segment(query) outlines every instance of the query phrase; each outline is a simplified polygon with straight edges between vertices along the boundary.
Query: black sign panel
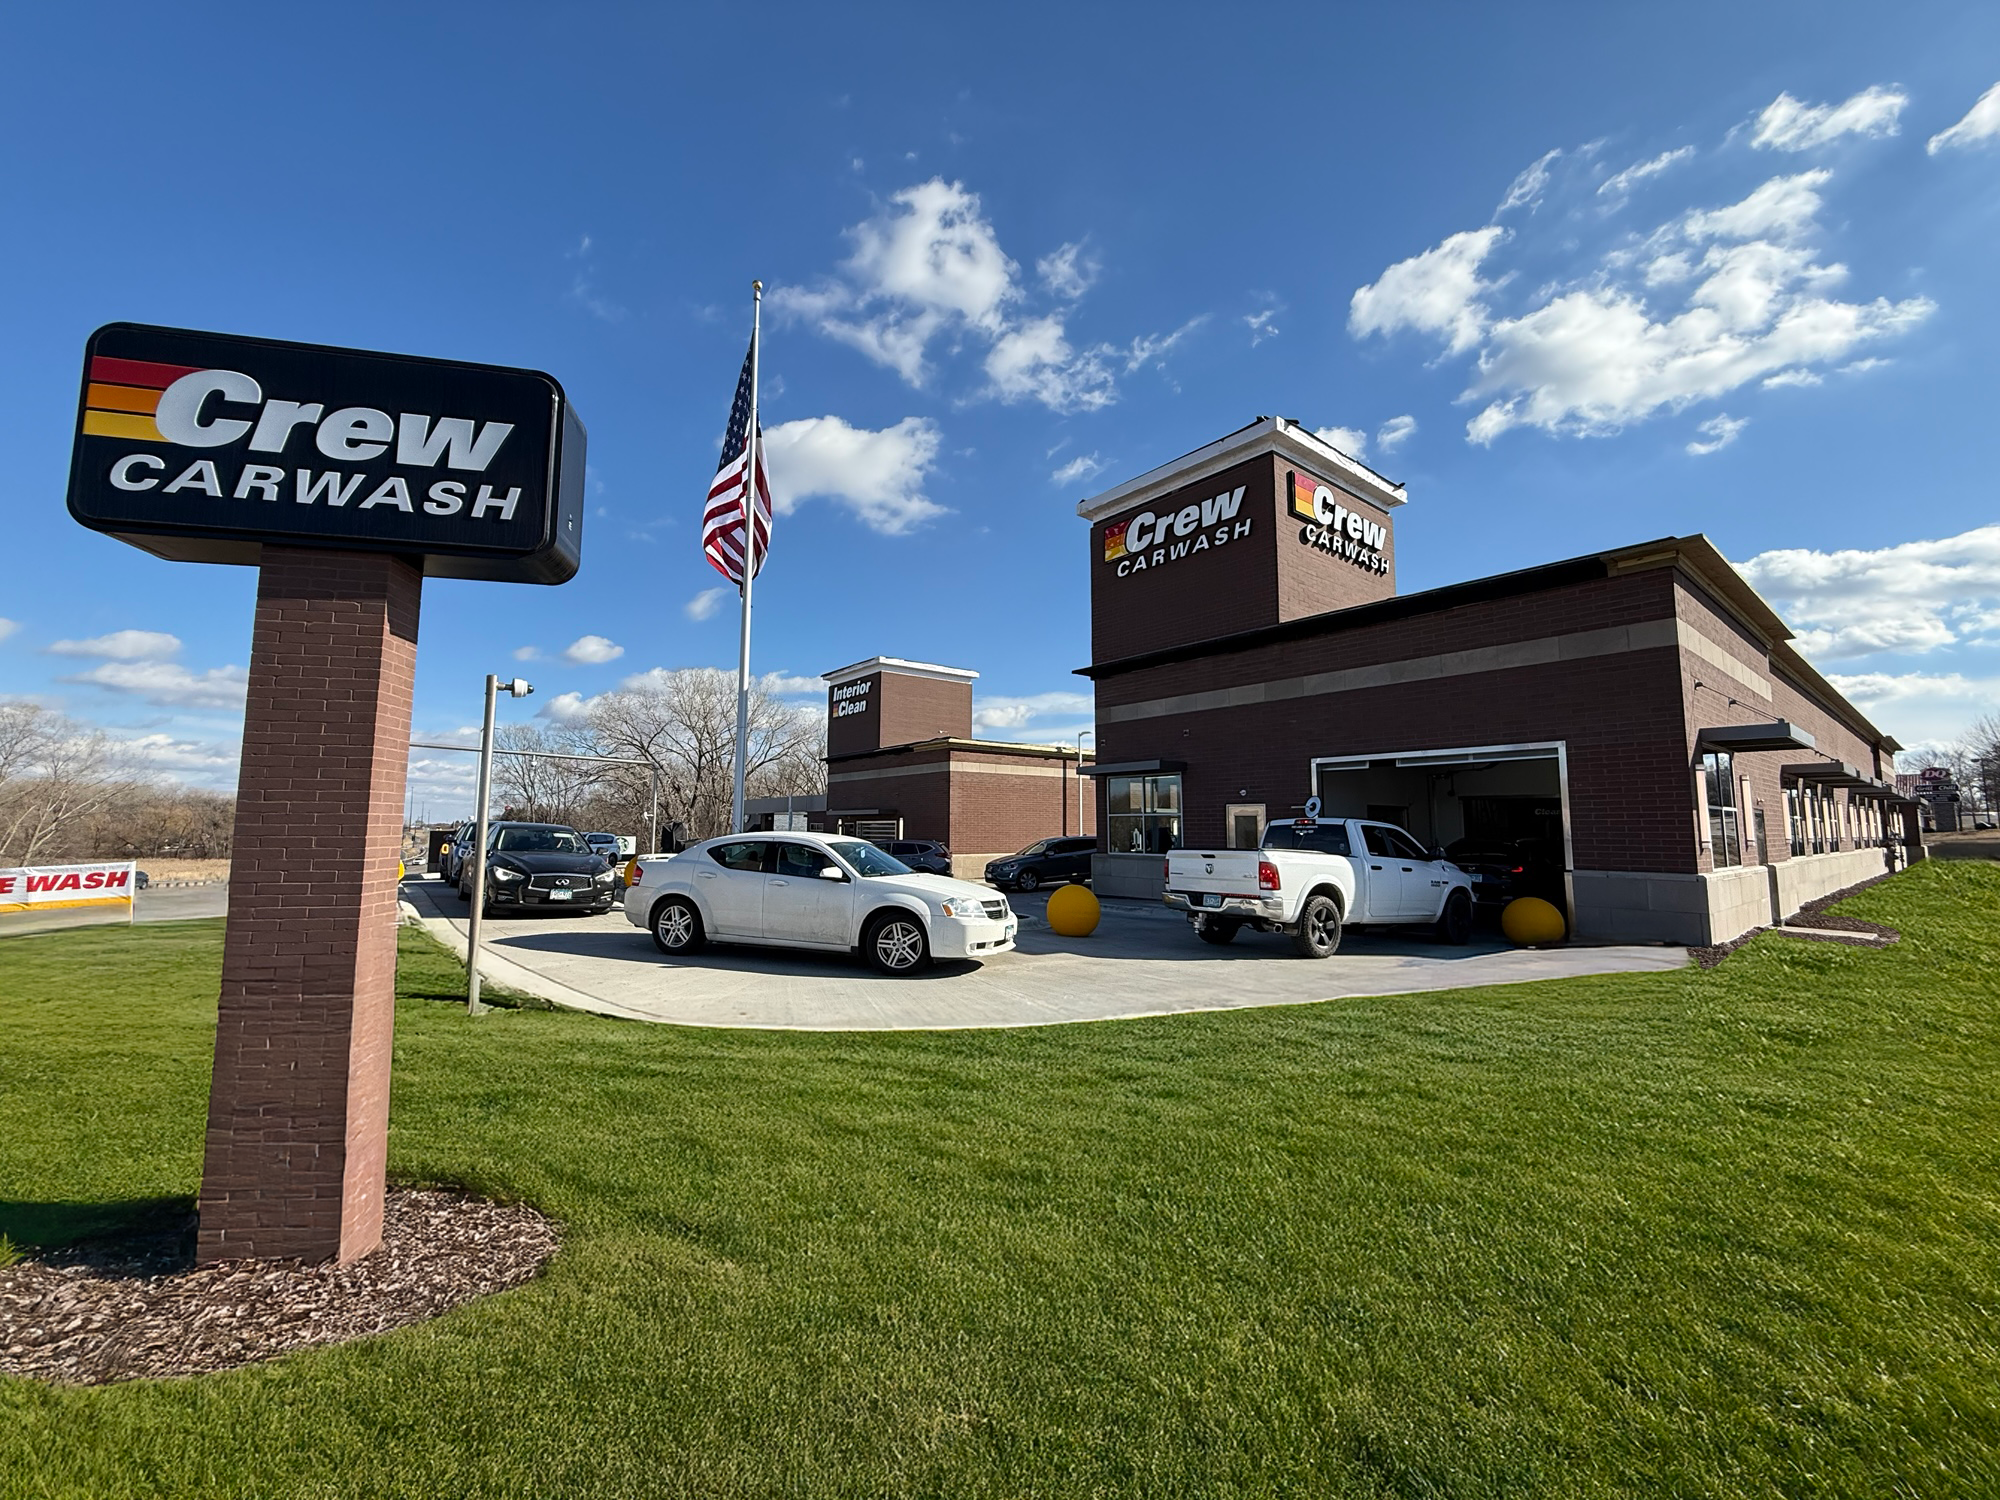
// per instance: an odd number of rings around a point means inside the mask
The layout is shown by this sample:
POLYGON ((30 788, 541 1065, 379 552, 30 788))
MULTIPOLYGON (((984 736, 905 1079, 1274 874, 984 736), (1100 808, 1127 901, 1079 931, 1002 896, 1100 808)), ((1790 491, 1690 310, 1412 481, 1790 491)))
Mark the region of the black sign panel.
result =
POLYGON ((77 521, 169 559, 255 564, 265 543, 413 554, 431 576, 560 584, 576 574, 580 559, 586 435, 558 382, 538 372, 122 323, 100 328, 88 342, 68 500, 77 521))

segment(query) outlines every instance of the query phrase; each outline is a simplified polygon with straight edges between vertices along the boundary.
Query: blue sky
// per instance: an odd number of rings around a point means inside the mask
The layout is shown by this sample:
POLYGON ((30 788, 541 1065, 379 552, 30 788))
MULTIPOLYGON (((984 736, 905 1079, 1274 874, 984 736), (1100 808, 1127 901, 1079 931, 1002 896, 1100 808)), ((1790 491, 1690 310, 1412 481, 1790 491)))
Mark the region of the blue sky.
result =
MULTIPOLYGON (((931 6, 769 8, 696 17, 662 6, 43 7, 10 15, 0 150, 3 502, 15 543, 0 585, 0 694, 35 698, 132 741, 163 771, 214 786, 231 780, 255 584, 251 570, 169 564, 74 526, 62 506, 82 345, 92 327, 124 319, 535 367, 561 378, 590 429, 591 505, 580 577, 558 589, 437 581, 426 586, 415 729, 430 738, 475 724, 481 674, 518 670, 538 687, 516 714, 561 713, 649 669, 735 663, 735 609, 699 553, 698 514, 747 334, 751 277, 767 283, 764 415, 782 514, 758 595, 756 668, 816 702, 818 673, 878 652, 976 668, 982 733, 1047 741, 1087 728, 1087 534, 1076 501, 1271 411, 1304 421, 1406 485, 1397 567, 1405 591, 1670 533, 1707 532, 1796 625, 1807 653, 1907 744, 1945 740, 2000 703, 2000 277, 2000 9, 1739 4, 1673 6, 1009 7, 976 17, 931 6)), ((434 816, 464 800, 459 768, 424 765, 414 787, 434 816)))

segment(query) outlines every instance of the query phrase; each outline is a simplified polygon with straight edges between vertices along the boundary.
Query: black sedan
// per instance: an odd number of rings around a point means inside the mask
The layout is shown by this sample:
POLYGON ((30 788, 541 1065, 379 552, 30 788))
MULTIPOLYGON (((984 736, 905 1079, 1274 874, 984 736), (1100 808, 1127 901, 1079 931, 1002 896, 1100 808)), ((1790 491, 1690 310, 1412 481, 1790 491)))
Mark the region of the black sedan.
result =
POLYGON ((1445 856, 1472 877, 1474 898, 1480 907, 1497 908, 1518 897, 1533 896, 1564 906, 1561 854, 1550 847, 1548 841, 1532 838, 1501 840, 1462 839, 1446 847, 1445 856))
MULTIPOLYGON (((489 826, 484 911, 518 910, 607 912, 621 894, 617 873, 608 861, 591 851, 582 834, 564 825, 504 822, 489 826)), ((461 900, 471 898, 472 862, 467 858, 459 874, 458 889, 461 900)))

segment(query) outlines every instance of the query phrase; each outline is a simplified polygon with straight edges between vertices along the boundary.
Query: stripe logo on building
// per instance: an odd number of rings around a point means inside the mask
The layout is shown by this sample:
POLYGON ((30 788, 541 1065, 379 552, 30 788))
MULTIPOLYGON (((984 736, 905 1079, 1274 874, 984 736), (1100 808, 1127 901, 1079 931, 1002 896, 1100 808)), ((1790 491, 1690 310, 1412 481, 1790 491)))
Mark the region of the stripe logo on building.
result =
POLYGON ((1246 491, 1242 485, 1233 490, 1161 515, 1145 510, 1126 521, 1106 528, 1104 539, 1104 561, 1116 564, 1116 576, 1123 577, 1191 557, 1251 534, 1252 516, 1237 517, 1246 491))
POLYGON ((1291 513, 1305 522, 1298 535, 1299 542, 1371 572, 1386 575, 1390 568, 1383 550, 1388 538, 1388 527, 1339 502, 1332 488, 1294 470, 1287 473, 1291 513))

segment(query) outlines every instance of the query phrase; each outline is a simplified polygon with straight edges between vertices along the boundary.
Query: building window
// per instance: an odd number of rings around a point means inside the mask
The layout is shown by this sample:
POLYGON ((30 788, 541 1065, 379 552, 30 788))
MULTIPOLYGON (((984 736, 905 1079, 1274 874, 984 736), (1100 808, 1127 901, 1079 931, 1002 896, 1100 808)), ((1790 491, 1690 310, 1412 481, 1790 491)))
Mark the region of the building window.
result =
POLYGON ((1801 788, 1795 784, 1788 784, 1783 789, 1790 855, 1800 857, 1807 853, 1807 837, 1806 812, 1801 788))
POLYGON ((1698 764, 1703 776, 1709 823, 1709 840, 1714 868, 1720 868, 1740 865, 1743 861, 1743 845, 1733 772, 1732 756, 1725 752, 1708 752, 1701 756, 1698 764))
POLYGON ((1181 846, 1182 777, 1178 774, 1138 776, 1107 776, 1107 852, 1161 854, 1181 846))

